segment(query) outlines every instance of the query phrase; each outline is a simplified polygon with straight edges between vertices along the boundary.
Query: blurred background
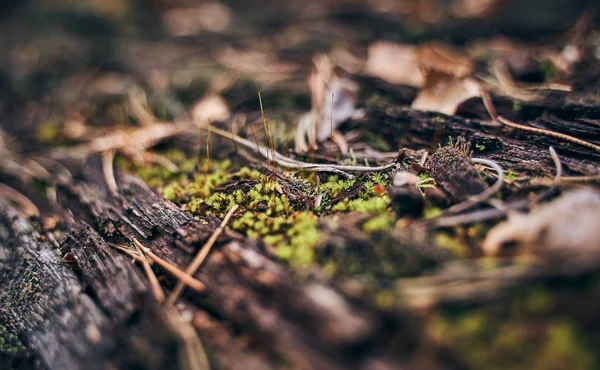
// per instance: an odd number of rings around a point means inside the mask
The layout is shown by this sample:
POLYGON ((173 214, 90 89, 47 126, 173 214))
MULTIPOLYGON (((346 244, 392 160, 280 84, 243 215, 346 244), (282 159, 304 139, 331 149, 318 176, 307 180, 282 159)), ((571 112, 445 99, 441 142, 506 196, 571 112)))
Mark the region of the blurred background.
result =
MULTIPOLYGON (((32 133, 31 125, 51 118, 56 114, 87 114, 79 104, 101 94, 117 94, 123 91, 123 75, 134 79, 135 83, 153 91, 170 115, 178 115, 195 100, 210 90, 222 92, 233 110, 250 101, 255 104, 256 87, 260 87, 265 93, 267 101, 282 107, 305 109, 310 104, 307 93, 306 76, 312 67, 311 58, 317 52, 339 51, 348 64, 365 56, 369 44, 378 40, 415 44, 435 40, 459 46, 476 47, 479 40, 486 39, 487 43, 508 37, 513 42, 531 45, 545 45, 569 38, 577 21, 585 14, 593 14, 598 6, 597 1, 581 0, 520 1, 516 0, 375 0, 235 1, 47 0, 27 1, 7 0, 0 4, 0 100, 0 118, 3 128, 10 134, 20 136, 32 133), (245 76, 243 81, 229 81, 232 74, 245 76), (280 91, 286 96, 270 101, 280 91)), ((597 25, 597 18, 590 16, 591 22, 597 25)))

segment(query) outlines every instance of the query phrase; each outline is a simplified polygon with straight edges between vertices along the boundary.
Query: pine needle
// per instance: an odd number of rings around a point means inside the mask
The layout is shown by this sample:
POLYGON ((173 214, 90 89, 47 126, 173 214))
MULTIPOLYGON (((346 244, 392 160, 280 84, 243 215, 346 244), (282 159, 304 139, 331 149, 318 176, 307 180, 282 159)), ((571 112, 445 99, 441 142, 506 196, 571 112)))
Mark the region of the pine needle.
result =
MULTIPOLYGON (((185 271, 186 275, 194 275, 207 256, 215 242, 222 232, 233 214, 239 207, 239 205, 234 205, 229 211, 221 223, 195 257, 185 271)), ((183 282, 179 281, 169 296, 166 301, 167 305, 173 305, 184 288, 183 282)))
MULTIPOLYGON (((202 292, 206 289, 203 283, 187 274, 176 266, 164 260, 156 255, 148 248, 140 244, 141 248, 147 256, 186 285, 197 292, 202 292)), ((139 262, 142 262, 142 257, 137 253, 128 248, 123 245, 112 243, 107 243, 108 245, 125 253, 139 262)))
POLYGON ((142 245, 136 240, 138 239, 132 238, 133 242, 137 250, 141 257, 141 262, 147 277, 150 283, 151 289, 154 296, 156 300, 160 303, 164 302, 165 297, 164 293, 157 278, 150 265, 142 250, 141 249, 142 245))

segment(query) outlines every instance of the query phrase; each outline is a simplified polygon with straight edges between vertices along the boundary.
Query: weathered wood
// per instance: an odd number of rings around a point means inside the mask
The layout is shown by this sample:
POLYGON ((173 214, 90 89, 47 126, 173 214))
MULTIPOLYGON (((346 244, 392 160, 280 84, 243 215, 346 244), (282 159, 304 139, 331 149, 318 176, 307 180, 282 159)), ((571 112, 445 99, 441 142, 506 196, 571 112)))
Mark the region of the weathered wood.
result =
POLYGON ((157 369, 175 365, 175 356, 164 348, 174 339, 159 329, 164 322, 153 303, 143 299, 146 289, 130 264, 124 257, 112 254, 103 243, 96 244, 90 230, 85 225, 79 234, 69 239, 70 249, 76 253, 80 262, 86 261, 79 269, 71 263, 61 262, 61 252, 55 248, 10 206, 2 199, 0 206, 0 282, 3 288, 0 294, 0 323, 9 333, 16 334, 25 349, 19 356, 28 358, 26 367, 55 369, 102 369, 114 366, 139 363, 144 367, 157 369), (145 321, 153 322, 153 327, 143 327, 139 323, 145 321), (138 318, 132 322, 134 312, 138 318))
MULTIPOLYGON (((387 104, 378 100, 371 102, 368 108, 368 122, 361 127, 377 131, 384 138, 394 138, 395 142, 390 144, 400 147, 427 148, 433 151, 439 144, 447 142, 448 137, 464 137, 472 144, 473 156, 497 161, 506 169, 535 176, 555 176, 555 168, 548 150, 551 145, 555 148, 568 174, 575 175, 600 175, 600 152, 569 142, 535 133, 521 131, 508 127, 499 127, 483 120, 454 116, 448 116, 437 113, 415 111, 407 107, 387 104)), ((550 129, 595 143, 599 131, 597 127, 576 122, 574 116, 568 120, 545 116, 529 122, 534 127, 550 129)), ((597 113, 597 108, 578 105, 582 117, 584 112, 597 113)))
MULTIPOLYGON (((186 266, 213 230, 199 223, 171 203, 162 199, 136 178, 123 174, 117 176, 121 196, 112 197, 106 188, 98 161, 94 159, 84 165, 76 183, 60 186, 56 213, 67 236, 59 239, 60 250, 45 240, 30 223, 16 216, 15 211, 5 204, 0 208, 3 252, 1 282, 12 287, 1 295, 2 323, 21 339, 33 360, 50 369, 93 367, 104 368, 112 364, 135 363, 142 368, 166 368, 167 363, 176 363, 176 338, 168 329, 168 322, 149 298, 145 280, 127 258, 109 249, 105 241, 122 242, 133 236, 161 257, 179 266, 186 266), (60 263, 61 257, 67 252, 74 264, 60 263), (139 339, 146 344, 136 349, 139 339)), ((284 363, 295 367, 322 369, 369 368, 376 362, 395 368, 413 362, 409 352, 424 340, 407 313, 386 313, 359 299, 349 299, 332 287, 316 281, 308 282, 297 277, 272 259, 263 245, 245 239, 235 233, 227 232, 218 239, 217 244, 196 277, 207 285, 203 294, 187 291, 183 295, 194 311, 203 308, 226 320, 232 327, 246 334, 264 353, 259 361, 251 351, 247 354, 257 368, 279 367, 284 363)), ((208 348, 216 348, 215 361, 231 356, 243 363, 244 352, 237 346, 224 347, 222 341, 234 340, 226 334, 214 341, 203 335, 208 348)), ((173 286, 174 280, 157 271, 165 287, 173 286)))

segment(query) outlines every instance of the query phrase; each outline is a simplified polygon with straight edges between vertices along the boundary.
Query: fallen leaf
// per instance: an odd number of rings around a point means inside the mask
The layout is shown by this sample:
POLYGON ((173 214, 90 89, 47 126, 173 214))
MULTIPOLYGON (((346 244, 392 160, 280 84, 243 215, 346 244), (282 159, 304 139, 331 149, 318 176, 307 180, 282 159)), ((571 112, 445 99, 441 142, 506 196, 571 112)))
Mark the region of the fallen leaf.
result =
POLYGON ((232 115, 225 100, 220 95, 208 94, 197 102, 194 105, 191 110, 191 115, 194 122, 198 125, 204 126, 211 122, 221 122, 226 120, 232 115))
POLYGON ((392 84, 405 85, 416 87, 420 87, 424 85, 425 81, 425 77, 420 67, 416 47, 408 45, 404 45, 385 41, 378 41, 368 46, 368 57, 364 72, 371 76, 379 78, 392 84))
POLYGON ((439 42, 431 42, 420 46, 417 50, 417 57, 419 66, 426 74, 430 71, 434 71, 441 72, 459 78, 463 78, 469 76, 473 70, 473 65, 468 57, 452 47, 439 42))
POLYGON ((290 76, 301 68, 296 64, 288 62, 280 61, 276 55, 259 51, 243 49, 235 49, 230 47, 226 47, 216 53, 214 57, 216 61, 229 69, 251 77, 259 82, 266 83, 270 83, 282 81, 290 76))
POLYGON ((430 43, 420 46, 417 53, 420 66, 425 74, 425 84, 411 105, 413 109, 425 111, 432 111, 450 115, 455 114, 457 107, 463 102, 473 97, 481 96, 480 85, 476 80, 470 78, 473 68, 469 58, 450 47, 440 43, 430 43))
POLYGON ((535 255, 558 266, 577 271, 586 270, 597 267, 600 263, 600 229, 597 224, 600 219, 600 193, 590 188, 585 188, 567 193, 549 203, 537 206, 529 214, 519 213, 511 213, 506 221, 499 224, 489 231, 483 244, 482 248, 486 254, 493 255, 499 254, 503 246, 508 243, 515 243, 518 250, 535 255))
POLYGON ((373 191, 377 196, 381 196, 387 193, 385 187, 380 184, 378 184, 374 186, 373 191))
POLYGON ((442 72, 437 72, 433 71, 428 74, 426 84, 420 91, 410 107, 416 110, 437 112, 450 115, 455 114, 459 105, 470 98, 481 96, 480 86, 478 82, 470 78, 460 79, 442 72))
POLYGON ((334 67, 328 56, 320 53, 313 58, 314 67, 308 81, 311 94, 311 111, 301 116, 296 130, 295 147, 297 152, 306 152, 308 148, 306 141, 307 137, 311 148, 316 149, 317 143, 328 139, 341 123, 362 112, 355 108, 358 90, 358 84, 350 79, 336 76, 334 72, 334 67))

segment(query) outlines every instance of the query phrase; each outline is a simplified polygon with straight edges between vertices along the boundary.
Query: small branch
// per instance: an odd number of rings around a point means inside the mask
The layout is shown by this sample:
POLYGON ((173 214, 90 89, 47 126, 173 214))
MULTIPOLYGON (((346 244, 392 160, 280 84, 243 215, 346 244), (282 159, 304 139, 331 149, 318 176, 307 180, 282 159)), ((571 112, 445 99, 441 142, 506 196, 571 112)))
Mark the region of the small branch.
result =
MULTIPOLYGON (((194 275, 207 256, 215 242, 229 221, 229 220, 233 214, 239 207, 238 205, 234 205, 229 211, 219 226, 214 232, 203 247, 199 251, 199 252, 187 268, 186 267, 185 273, 189 275, 194 275)), ((184 288, 183 282, 179 281, 169 296, 166 301, 166 305, 173 305, 184 288)))

